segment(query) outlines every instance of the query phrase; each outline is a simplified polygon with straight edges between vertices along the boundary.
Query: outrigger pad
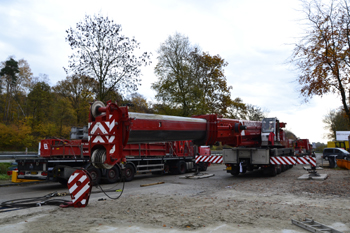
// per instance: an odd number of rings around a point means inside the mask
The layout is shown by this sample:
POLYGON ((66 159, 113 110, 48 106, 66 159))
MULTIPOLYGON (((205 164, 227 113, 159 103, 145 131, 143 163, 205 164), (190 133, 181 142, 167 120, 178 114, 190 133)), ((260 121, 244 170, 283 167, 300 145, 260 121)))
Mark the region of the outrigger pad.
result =
POLYGON ((71 196, 72 202, 67 203, 67 205, 61 205, 61 207, 68 207, 72 206, 76 208, 82 207, 86 207, 88 203, 92 188, 92 179, 90 175, 86 170, 82 169, 82 170, 78 169, 71 175, 68 181, 68 188, 71 196))

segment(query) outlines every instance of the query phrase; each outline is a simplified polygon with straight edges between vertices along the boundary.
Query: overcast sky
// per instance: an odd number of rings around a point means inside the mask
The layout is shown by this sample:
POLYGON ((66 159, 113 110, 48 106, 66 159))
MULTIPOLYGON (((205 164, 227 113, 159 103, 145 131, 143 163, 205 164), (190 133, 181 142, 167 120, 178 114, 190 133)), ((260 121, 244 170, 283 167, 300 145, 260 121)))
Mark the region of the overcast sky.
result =
POLYGON ((169 35, 173 35, 177 32, 189 37, 189 40, 211 55, 219 55, 228 62, 225 72, 228 84, 233 87, 231 92, 232 98, 240 97, 244 103, 256 105, 267 111, 270 117, 277 117, 283 122, 287 122, 287 128, 301 138, 308 138, 312 142, 326 142, 324 124, 322 120, 329 111, 341 105, 340 98, 336 96, 315 97, 305 104, 298 91, 300 87, 296 81, 298 74, 288 62, 293 50, 293 43, 298 42, 305 29, 301 20, 303 16, 300 12, 300 5, 298 0, 197 0, 149 0, 129 1, 121 0, 80 1, 76 0, 72 1, 12 0, 0 0, 0 61, 5 61, 10 56, 14 56, 16 60, 23 59, 27 60, 35 77, 44 74, 49 76, 51 86, 66 78, 63 67, 67 67, 68 57, 72 52, 66 40, 66 30, 84 19, 85 14, 91 15, 98 14, 109 17, 122 26, 122 34, 136 39, 141 45, 141 51, 153 52, 152 65, 142 68, 142 84, 138 92, 151 101, 155 101, 155 92, 150 89, 150 84, 157 80, 153 72, 157 55, 156 51, 169 35))

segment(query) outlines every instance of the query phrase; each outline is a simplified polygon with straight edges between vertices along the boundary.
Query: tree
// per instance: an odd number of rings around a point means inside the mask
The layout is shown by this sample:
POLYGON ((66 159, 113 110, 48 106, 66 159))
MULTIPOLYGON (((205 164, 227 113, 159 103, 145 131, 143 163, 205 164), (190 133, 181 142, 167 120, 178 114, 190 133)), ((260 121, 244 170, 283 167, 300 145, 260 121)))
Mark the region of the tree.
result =
POLYGON ((227 85, 226 79, 223 68, 228 64, 218 55, 212 56, 204 52, 200 54, 197 49, 195 51, 191 52, 190 57, 192 64, 190 71, 195 70, 190 74, 195 80, 195 85, 192 87, 195 94, 196 106, 195 114, 200 114, 215 113, 223 115, 227 114, 227 109, 233 102, 230 91, 232 87, 227 85))
POLYGON ((201 53, 199 47, 192 46, 188 38, 178 33, 173 36, 169 36, 167 40, 161 45, 158 51, 158 62, 155 68, 155 73, 158 77, 158 81, 152 84, 152 88, 157 91, 156 98, 161 103, 156 106, 156 109, 177 115, 186 116, 211 113, 226 114, 228 108, 233 102, 230 97, 230 90, 232 87, 228 86, 225 78, 223 68, 228 64, 218 55, 213 57, 207 53, 201 53))
POLYGON ((341 108, 333 110, 332 110, 324 117, 323 122, 326 124, 325 129, 329 130, 328 131, 327 138, 331 140, 336 140, 336 131, 350 131, 350 127, 348 123, 348 119, 346 114, 344 110, 341 108))
POLYGON ((285 138, 288 140, 290 140, 294 141, 298 139, 296 135, 292 132, 288 130, 284 129, 285 134, 285 138))
POLYGON ((38 128, 39 126, 40 128, 40 124, 47 122, 51 120, 52 106, 52 97, 51 88, 47 83, 43 82, 37 82, 32 88, 29 94, 28 95, 28 114, 30 118, 27 119, 30 121, 30 125, 33 131, 35 130, 39 131, 38 128))
POLYGON ((98 99, 105 100, 106 95, 112 90, 116 88, 120 92, 125 91, 136 91, 139 84, 140 86, 140 66, 149 64, 150 55, 146 52, 139 56, 134 55, 134 51, 139 48, 139 43, 133 38, 131 39, 121 34, 122 26, 117 24, 107 18, 99 15, 93 17, 86 15, 84 21, 77 23, 76 29, 70 28, 67 32, 66 40, 69 44, 72 50, 77 51, 69 57, 69 64, 68 68, 75 74, 79 75, 83 75, 95 78, 98 82, 98 99))
POLYGON ((156 99, 162 102, 162 104, 175 109, 182 109, 181 113, 176 115, 188 116, 192 114, 193 105, 192 104, 196 93, 190 89, 198 83, 194 83, 195 80, 191 77, 189 69, 190 69, 189 58, 191 52, 195 50, 195 49, 190 43, 188 38, 178 33, 173 36, 169 36, 167 40, 161 45, 158 51, 158 62, 155 68, 155 73, 158 77, 158 81, 152 84, 152 89, 157 90, 156 99))
MULTIPOLYGON (((20 71, 19 72, 18 62, 16 61, 11 57, 6 61, 5 60, 4 66, 0 71, 0 76, 4 82, 6 87, 6 100, 4 110, 4 121, 8 122, 10 117, 11 100, 12 98, 13 92, 15 92, 16 83, 18 78, 17 75, 20 71)), ((1 92, 1 87, 0 90, 1 92)))
POLYGON ((78 126, 82 126, 87 125, 88 121, 89 107, 89 102, 92 102, 95 96, 96 90, 98 85, 96 80, 87 76, 74 75, 72 76, 67 76, 65 80, 58 81, 57 85, 53 87, 53 90, 62 97, 67 98, 75 111, 75 120, 76 118, 75 124, 78 126))
POLYGON ((247 103, 246 108, 243 112, 242 120, 243 119, 253 121, 261 121, 264 120, 262 119, 267 117, 265 112, 259 107, 254 105, 248 104, 247 103))
POLYGON ((294 51, 290 62, 295 64, 300 73, 298 81, 302 87, 300 91, 303 96, 307 98, 315 95, 322 96, 328 93, 338 93, 341 97, 341 101, 349 122, 350 122, 350 113, 347 100, 350 98, 350 87, 349 85, 350 79, 350 10, 348 0, 332 0, 328 3, 316 0, 304 1, 304 10, 309 27, 306 31, 306 35, 299 43, 295 44, 294 51))
POLYGON ((125 102, 131 105, 129 108, 129 111, 133 112, 144 113, 152 113, 152 110, 150 109, 146 99, 141 94, 137 93, 134 93, 130 95, 129 99, 124 101, 125 102))

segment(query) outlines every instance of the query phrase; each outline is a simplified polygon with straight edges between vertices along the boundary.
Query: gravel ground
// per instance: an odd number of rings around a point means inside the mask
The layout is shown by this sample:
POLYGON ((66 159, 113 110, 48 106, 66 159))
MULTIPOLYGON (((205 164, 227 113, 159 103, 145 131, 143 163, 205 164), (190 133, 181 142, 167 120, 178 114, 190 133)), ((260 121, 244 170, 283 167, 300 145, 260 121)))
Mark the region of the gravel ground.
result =
MULTIPOLYGON (((229 174, 223 174, 224 178, 215 176, 211 178, 196 181, 185 179, 170 179, 164 176, 165 184, 139 188, 126 193, 117 201, 111 200, 101 201, 91 200, 87 208, 70 208, 42 207, 41 211, 31 212, 18 216, 0 216, 0 231, 4 232, 8 229, 14 229, 18 232, 38 233, 43 232, 114 232, 118 231, 135 232, 228 232, 281 232, 285 233, 306 232, 305 230, 291 224, 291 219, 301 220, 308 217, 343 232, 350 232, 350 202, 349 198, 350 186, 350 170, 330 169, 319 170, 320 174, 328 174, 327 180, 298 180, 297 178, 306 172, 300 164, 274 177, 265 177, 257 173, 249 173, 232 178, 229 174)), ((214 165, 208 169, 208 172, 223 172, 224 165, 214 165)))

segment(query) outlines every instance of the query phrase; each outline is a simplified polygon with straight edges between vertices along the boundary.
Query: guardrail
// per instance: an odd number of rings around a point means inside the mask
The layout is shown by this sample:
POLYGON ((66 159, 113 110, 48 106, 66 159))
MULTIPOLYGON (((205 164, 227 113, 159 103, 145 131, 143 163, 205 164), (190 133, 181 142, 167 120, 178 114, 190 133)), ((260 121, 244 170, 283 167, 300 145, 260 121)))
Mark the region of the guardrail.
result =
POLYGON ((0 160, 18 159, 25 158, 38 158, 39 156, 37 152, 5 152, 0 152, 0 160))
POLYGON ((212 150, 211 153, 213 155, 222 155, 223 153, 223 151, 221 150, 215 150, 217 151, 212 150))

